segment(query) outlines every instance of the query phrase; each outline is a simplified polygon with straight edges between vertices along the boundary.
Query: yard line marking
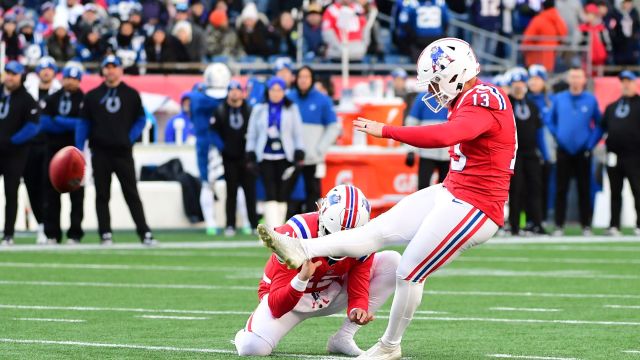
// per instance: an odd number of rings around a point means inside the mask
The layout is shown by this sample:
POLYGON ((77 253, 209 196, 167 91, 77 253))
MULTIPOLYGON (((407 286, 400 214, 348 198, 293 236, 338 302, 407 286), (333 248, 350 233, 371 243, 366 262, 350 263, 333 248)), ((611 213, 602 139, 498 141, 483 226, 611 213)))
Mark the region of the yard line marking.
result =
POLYGON ((501 311, 509 311, 536 312, 559 312, 563 310, 561 309, 545 308, 523 308, 501 307, 492 307, 488 309, 490 310, 501 311))
MULTIPOLYGON (((73 282, 51 281, 26 281, 0 280, 0 285, 22 285, 45 286, 73 286, 96 287, 133 288, 179 289, 206 290, 227 290, 250 291, 256 291, 256 286, 234 286, 212 285, 188 284, 159 284, 137 283, 115 283, 93 282, 73 282)), ((437 290, 428 290, 423 293, 430 295, 455 295, 494 296, 517 297, 586 298, 617 299, 640 299, 640 295, 632 294, 586 294, 564 293, 546 293, 524 292, 502 292, 480 291, 459 291, 437 290)))
POLYGON ((217 251, 213 252, 201 251, 162 251, 148 250, 144 251, 124 250, 118 250, 108 251, 110 250, 99 251, 69 250, 64 254, 85 255, 116 256, 145 256, 168 257, 227 257, 231 256, 235 257, 268 258, 271 254, 264 252, 234 251, 232 254, 227 252, 217 251))
MULTIPOLYGON (((248 279, 259 278, 262 273, 262 268, 255 267, 244 267, 240 268, 226 267, 186 266, 142 265, 114 264, 78 263, 45 263, 23 262, 0 262, 0 267, 15 268, 41 268, 64 269, 109 270, 119 270, 128 271, 132 270, 155 271, 211 272, 234 272, 234 274, 224 276, 227 279, 248 279)), ((440 277, 450 277, 455 276, 459 277, 470 276, 515 277, 546 277, 584 279, 594 280, 601 279, 610 279, 631 280, 640 279, 638 275, 603 274, 598 272, 583 270, 553 271, 513 271, 497 269, 477 268, 465 268, 463 269, 444 269, 433 274, 433 276, 440 277)))
MULTIPOLYGON (((494 318, 470 317, 413 317, 413 321, 417 320, 436 321, 476 322, 503 323, 525 323, 548 324, 586 325, 618 326, 640 326, 640 322, 627 322, 605 321, 579 320, 553 320, 531 319, 516 319, 494 318)), ((390 316, 377 316, 378 319, 388 319, 390 316)), ((330 315, 330 317, 340 317, 340 315, 330 315)))
MULTIPOLYGON (((415 311, 415 314, 428 315, 444 315, 449 314, 448 312, 438 311, 415 311)), ((379 310, 375 312, 378 314, 386 314, 390 313, 390 310, 379 310)))
POLYGON ((450 295, 457 296, 462 295, 485 296, 523 297, 544 297, 555 298, 553 297, 562 298, 594 298, 605 299, 609 298, 628 299, 640 299, 640 295, 630 294, 587 294, 565 293, 547 293, 525 292, 505 292, 483 291, 458 291, 436 290, 428 290, 423 293, 430 295, 450 295))
POLYGON ((486 356, 490 357, 499 358, 520 359, 542 360, 578 360, 580 359, 574 358, 557 357, 539 356, 518 355, 502 354, 487 354, 486 356))
POLYGON ((13 309, 36 310, 51 310, 74 311, 85 311, 108 312, 132 312, 155 313, 165 313, 188 314, 219 315, 250 315, 252 311, 224 311, 202 310, 163 309, 131 308, 92 307, 64 306, 27 305, 0 304, 0 309, 13 309))
POLYGON ((205 290, 232 290, 253 291, 257 290, 255 286, 233 286, 211 285, 203 285, 171 284, 159 284, 137 283, 117 283, 95 282, 74 282, 52 281, 24 281, 0 280, 0 285, 22 285, 45 286, 69 286, 92 287, 132 288, 144 288, 167 289, 182 289, 205 290))
POLYGON ((640 350, 626 350, 622 352, 626 353, 635 354, 640 354, 640 350))
MULTIPOLYGON (((113 348, 122 349, 133 349, 157 351, 180 352, 209 353, 237 355, 236 351, 223 349, 207 348, 188 348, 165 346, 154 346, 131 344, 99 343, 93 342, 69 341, 42 340, 40 339, 20 339, 0 338, 0 343, 28 344, 51 345, 68 345, 86 347, 113 348)), ((276 353, 271 355, 305 359, 317 359, 328 360, 351 359, 350 357, 319 355, 292 354, 286 353, 276 353)))
POLYGON ((493 238, 488 241, 488 244, 492 244, 496 245, 501 244, 587 244, 610 243, 636 243, 640 242, 640 236, 622 236, 618 237, 606 236, 592 236, 588 237, 572 236, 568 236, 556 237, 551 236, 547 237, 520 237, 498 238, 493 238))
MULTIPOLYGON (((538 237, 526 238, 496 238, 489 240, 488 244, 498 247, 502 245, 552 244, 591 244, 640 243, 640 237, 636 236, 626 236, 617 238, 604 236, 596 236, 587 238, 581 237, 550 237, 542 238, 538 237)), ((22 252, 35 251, 39 252, 52 251, 61 251, 94 250, 99 251, 122 250, 134 250, 145 251, 150 250, 139 243, 117 243, 108 247, 97 244, 85 244, 56 246, 28 245, 20 244, 9 247, 0 248, 0 252, 22 252)), ((250 237, 246 237, 249 240, 231 241, 207 241, 185 242, 161 242, 152 250, 173 249, 224 249, 247 248, 261 248, 263 247, 250 237)), ((635 251, 640 251, 640 248, 636 248, 635 251)))
POLYGON ((480 249, 484 251, 487 250, 506 250, 521 251, 525 250, 544 251, 564 251, 575 252, 579 251, 584 252, 640 252, 640 247, 620 246, 568 246, 560 245, 556 246, 552 245, 544 246, 526 246, 528 247, 500 245, 495 246, 487 245, 483 245, 480 249))
POLYGON ((79 323, 86 322, 86 320, 78 319, 63 319, 43 318, 13 318, 13 320, 22 321, 31 321, 52 322, 56 322, 75 323, 79 323))
POLYGON ((463 256, 457 259, 458 262, 488 262, 492 263, 497 262, 520 263, 548 263, 571 264, 640 264, 640 259, 600 259, 578 258, 552 258, 506 257, 465 256, 463 256))
POLYGON ((639 275, 605 274, 596 271, 580 270, 556 271, 515 271, 496 269, 474 268, 464 268, 462 269, 444 269, 437 272, 432 275, 438 277, 458 277, 473 276, 496 277, 539 277, 550 278, 548 277, 559 278, 580 279, 597 280, 605 279, 612 280, 633 280, 640 279, 639 275))
MULTIPOLYGON (((7 252, 18 251, 51 251, 88 250, 140 250, 142 251, 150 249, 139 243, 116 243, 109 246, 97 244, 84 244, 56 246, 57 245, 47 246, 31 244, 26 245, 22 244, 1 248, 0 252, 7 251, 7 252)), ((152 248, 153 250, 162 249, 224 249, 247 248, 263 248, 263 246, 252 240, 248 241, 208 241, 186 242, 161 242, 152 248)))
POLYGON ((640 305, 604 305, 605 308, 624 309, 636 309, 640 310, 640 305))
POLYGON ((139 316, 135 316, 139 318, 150 319, 158 319, 177 320, 207 320, 210 318, 206 317, 197 317, 177 316, 173 316, 153 315, 143 315, 139 316))
MULTIPOLYGON (((516 323, 531 323, 554 324, 585 325, 626 326, 640 326, 640 322, 595 321, 591 320, 553 320, 531 319, 513 319, 493 318, 471 317, 427 317, 414 317, 413 320, 438 321, 460 321, 483 322, 516 323)), ((66 310, 91 311, 121 311, 144 312, 184 312, 181 310, 165 310, 110 308, 71 307, 66 309, 65 307, 25 306, 0 305, 3 308, 16 308, 39 309, 48 310, 52 308, 66 310)), ((248 315, 252 312, 246 311, 211 311, 199 310, 189 311, 183 313, 219 315, 248 315)), ((332 317, 344 318, 342 314, 329 315, 332 317)), ((388 319, 389 316, 382 315, 377 317, 380 319, 388 319)))
POLYGON ((189 266, 174 266, 152 265, 134 265, 120 264, 70 263, 44 263, 22 262, 0 262, 0 267, 17 268, 41 268, 64 269, 76 269, 99 270, 139 270, 162 271, 192 271, 199 272, 203 271, 212 272, 226 272, 231 271, 235 272, 242 271, 262 272, 263 269, 258 267, 211 267, 189 266))

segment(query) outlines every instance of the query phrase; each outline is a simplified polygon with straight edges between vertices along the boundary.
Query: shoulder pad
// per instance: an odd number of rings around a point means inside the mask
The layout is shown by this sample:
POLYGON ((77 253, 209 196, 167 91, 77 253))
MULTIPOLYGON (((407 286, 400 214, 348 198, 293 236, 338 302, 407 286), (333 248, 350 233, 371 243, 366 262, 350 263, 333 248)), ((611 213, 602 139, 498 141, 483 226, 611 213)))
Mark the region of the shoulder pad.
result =
POLYGON ((492 110, 497 110, 499 111, 506 110, 507 106, 507 102, 506 97, 502 91, 495 86, 484 84, 478 84, 464 95, 460 103, 455 107, 458 108, 465 106, 474 106, 485 107, 492 110))

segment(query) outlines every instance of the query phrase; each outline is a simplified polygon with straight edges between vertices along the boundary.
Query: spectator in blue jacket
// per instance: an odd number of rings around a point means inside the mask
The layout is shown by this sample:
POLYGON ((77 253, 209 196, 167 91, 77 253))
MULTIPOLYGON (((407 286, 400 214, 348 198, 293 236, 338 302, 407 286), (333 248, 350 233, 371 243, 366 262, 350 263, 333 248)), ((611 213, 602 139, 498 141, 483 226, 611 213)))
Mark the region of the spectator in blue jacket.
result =
MULTIPOLYGON (((555 202, 555 195, 556 183, 555 179, 556 165, 555 167, 556 159, 555 153, 556 145, 555 140, 546 126, 543 126, 544 139, 548 155, 548 159, 543 166, 542 177, 543 189, 542 193, 543 199, 542 207, 543 211, 543 219, 546 219, 549 207, 555 202)), ((546 68, 543 65, 536 64, 529 66, 529 76, 527 98, 533 101, 537 106, 540 111, 542 119, 545 119, 550 108, 553 96, 546 83, 548 76, 546 68)))
POLYGON ((312 60, 317 57, 323 57, 324 55, 325 46, 322 37, 322 29, 321 25, 322 21, 322 6, 316 3, 311 3, 307 9, 307 11, 303 25, 303 35, 304 39, 303 44, 303 51, 305 59, 312 60))
POLYGON ((190 137, 195 143, 195 131, 193 123, 190 118, 190 99, 187 92, 181 96, 181 112, 168 120, 165 129, 165 143, 178 143, 180 144, 189 142, 190 137), (179 131, 182 134, 181 141, 177 141, 179 131))
POLYGON ((302 170, 306 192, 306 199, 303 210, 296 206, 289 206, 289 215, 293 216, 299 213, 317 211, 316 203, 321 197, 320 183, 326 172, 325 156, 328 148, 333 145, 339 134, 339 130, 336 116, 331 98, 314 88, 315 78, 313 70, 308 66, 304 66, 297 71, 294 89, 289 92, 288 96, 298 107, 302 116, 302 125, 305 148, 304 166, 302 170))
POLYGON ((557 236, 562 235, 566 217, 567 195, 571 178, 575 178, 578 186, 578 193, 580 220, 583 229, 583 233, 586 237, 592 233, 590 228, 592 212, 592 206, 590 198, 591 160, 591 152, 602 136, 602 131, 600 127, 601 115, 596 98, 593 94, 585 90, 587 80, 584 70, 580 68, 571 68, 568 73, 567 80, 569 89, 555 95, 547 119, 547 126, 558 144, 557 155, 557 188, 555 208, 555 217, 556 229, 553 234, 557 236))

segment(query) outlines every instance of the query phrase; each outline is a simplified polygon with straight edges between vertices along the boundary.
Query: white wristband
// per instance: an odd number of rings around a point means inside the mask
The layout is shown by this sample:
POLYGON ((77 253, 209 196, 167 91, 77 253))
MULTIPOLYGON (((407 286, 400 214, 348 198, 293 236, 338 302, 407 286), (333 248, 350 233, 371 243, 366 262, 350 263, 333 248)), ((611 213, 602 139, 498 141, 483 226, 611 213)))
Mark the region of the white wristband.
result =
POLYGON ((308 280, 302 280, 297 276, 295 276, 291 281, 290 283, 292 287, 296 290, 300 292, 304 292, 306 290, 308 282, 308 280))

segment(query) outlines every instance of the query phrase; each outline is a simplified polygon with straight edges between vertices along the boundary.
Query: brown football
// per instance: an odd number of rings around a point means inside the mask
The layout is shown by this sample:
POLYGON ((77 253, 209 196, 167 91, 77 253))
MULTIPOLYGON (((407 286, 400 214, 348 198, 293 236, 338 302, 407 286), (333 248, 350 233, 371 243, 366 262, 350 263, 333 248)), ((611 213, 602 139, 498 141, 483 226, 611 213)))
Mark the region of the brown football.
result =
POLYGON ((49 167, 49 176, 51 183, 56 190, 61 193, 71 192, 80 188, 85 172, 85 161, 82 152, 73 146, 67 146, 58 151, 51 160, 49 167))

